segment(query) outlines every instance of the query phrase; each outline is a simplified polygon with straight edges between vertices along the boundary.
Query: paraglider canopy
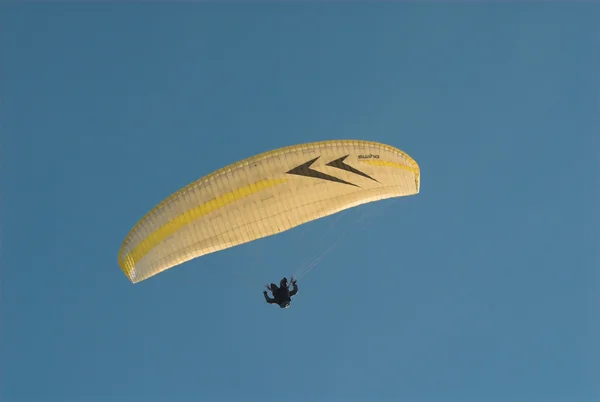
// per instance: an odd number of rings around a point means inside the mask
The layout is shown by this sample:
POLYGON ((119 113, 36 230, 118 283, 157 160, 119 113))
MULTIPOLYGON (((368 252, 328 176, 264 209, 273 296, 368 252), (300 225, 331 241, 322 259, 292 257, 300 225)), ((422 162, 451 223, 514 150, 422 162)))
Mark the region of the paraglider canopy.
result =
POLYGON ((240 161, 201 178, 173 194, 150 211, 137 223, 126 237, 119 252, 118 261, 122 270, 134 284, 194 258, 279 233, 308 222, 363 204, 390 198, 418 194, 420 189, 420 172, 418 164, 407 154, 391 146, 374 142, 354 140, 332 140, 298 145, 277 149, 240 161))

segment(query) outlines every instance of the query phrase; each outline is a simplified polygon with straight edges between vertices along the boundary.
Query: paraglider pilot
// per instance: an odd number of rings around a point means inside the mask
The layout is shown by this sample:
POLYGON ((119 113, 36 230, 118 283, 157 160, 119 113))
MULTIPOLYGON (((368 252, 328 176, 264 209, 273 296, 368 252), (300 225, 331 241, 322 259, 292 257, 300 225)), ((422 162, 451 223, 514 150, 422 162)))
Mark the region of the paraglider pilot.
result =
POLYGON ((287 279, 285 277, 281 279, 279 287, 273 283, 266 287, 273 293, 273 298, 269 297, 266 290, 263 292, 266 302, 270 304, 278 304, 282 308, 288 308, 291 303, 291 298, 297 294, 298 290, 297 281, 292 276, 291 283, 293 288, 290 292, 287 279))

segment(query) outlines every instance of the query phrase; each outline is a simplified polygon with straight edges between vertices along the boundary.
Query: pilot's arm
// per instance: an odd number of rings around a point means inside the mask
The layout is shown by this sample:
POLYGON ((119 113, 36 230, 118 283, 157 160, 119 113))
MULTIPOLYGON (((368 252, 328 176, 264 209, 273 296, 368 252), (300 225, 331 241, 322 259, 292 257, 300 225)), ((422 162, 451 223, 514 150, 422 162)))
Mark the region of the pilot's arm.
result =
POLYGON ((265 297, 266 302, 270 304, 274 304, 275 302, 275 300, 268 295, 267 291, 263 291, 264 299, 265 297))

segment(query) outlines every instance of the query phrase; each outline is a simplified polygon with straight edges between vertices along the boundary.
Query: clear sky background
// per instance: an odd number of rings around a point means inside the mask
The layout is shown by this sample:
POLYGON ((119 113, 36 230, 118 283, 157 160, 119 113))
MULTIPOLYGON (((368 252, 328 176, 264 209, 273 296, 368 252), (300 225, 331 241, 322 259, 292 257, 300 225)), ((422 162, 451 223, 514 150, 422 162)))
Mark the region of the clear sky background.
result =
POLYGON ((0 401, 5 402, 185 402, 189 401, 480 402, 588 402, 600 400, 599 206, 600 86, 600 5, 580 2, 519 3, 255 3, 3 5, 0 11, 1 230, 0 401), (421 165, 422 187, 418 196, 370 205, 263 240, 200 258, 133 286, 117 266, 117 252, 128 231, 150 209, 174 191, 224 165, 277 147, 327 139, 363 139, 387 143, 408 152, 421 165), (316 248, 318 256, 339 237, 340 241, 300 283, 300 293, 287 311, 263 303, 262 286, 302 267, 316 248))

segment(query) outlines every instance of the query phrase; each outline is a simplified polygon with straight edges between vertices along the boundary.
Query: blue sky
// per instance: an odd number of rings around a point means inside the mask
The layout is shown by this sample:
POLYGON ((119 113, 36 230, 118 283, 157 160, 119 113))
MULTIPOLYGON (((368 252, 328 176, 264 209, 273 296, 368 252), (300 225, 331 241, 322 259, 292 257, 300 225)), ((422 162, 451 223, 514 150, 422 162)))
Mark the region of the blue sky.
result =
POLYGON ((0 398, 3 402, 140 401, 361 401, 593 402, 600 399, 599 217, 600 33, 598 4, 557 2, 540 5, 509 3, 263 3, 127 5, 103 4, 4 5, 0 14, 2 225, 0 316, 0 398), (423 176, 419 196, 367 206, 272 237, 195 260, 132 286, 115 261, 122 239, 141 216, 172 192, 215 169, 260 152, 296 143, 343 138, 379 141, 405 150, 419 162, 423 176), (315 248, 322 251, 343 232, 345 236, 300 283, 300 292, 289 310, 264 304, 263 285, 299 269, 315 248))

